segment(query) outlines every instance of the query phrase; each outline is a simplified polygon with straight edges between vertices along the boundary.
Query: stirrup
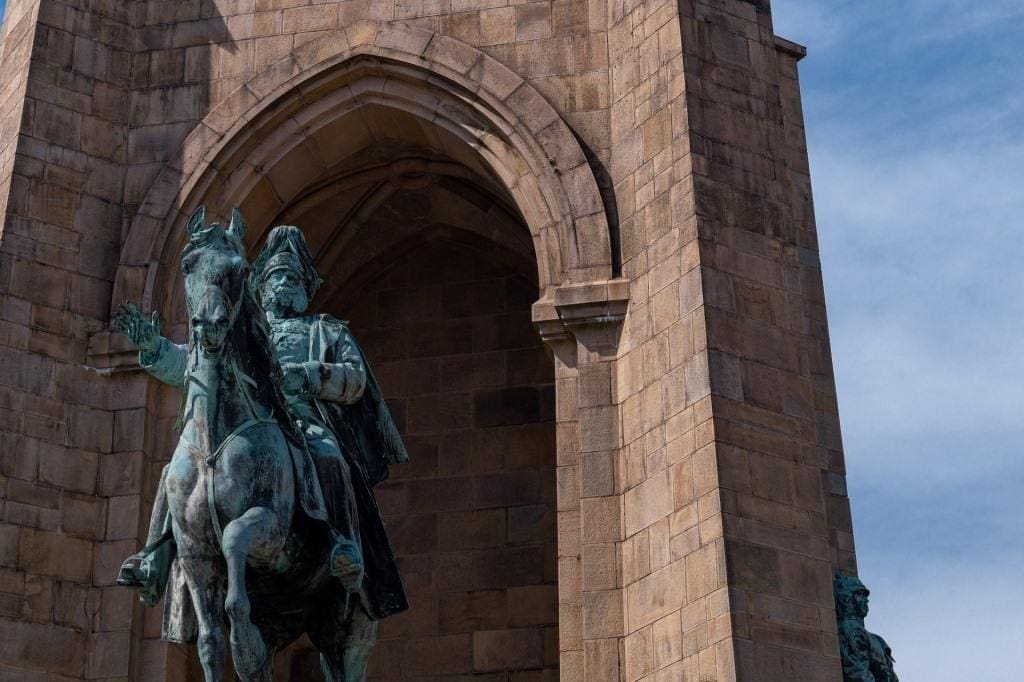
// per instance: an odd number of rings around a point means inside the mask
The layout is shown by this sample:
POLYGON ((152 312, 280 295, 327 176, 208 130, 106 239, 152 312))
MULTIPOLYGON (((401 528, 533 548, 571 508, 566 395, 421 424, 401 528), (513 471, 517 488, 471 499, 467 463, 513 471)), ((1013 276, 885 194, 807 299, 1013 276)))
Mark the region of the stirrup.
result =
POLYGON ((173 537, 171 531, 166 531, 159 538, 125 560, 119 570, 116 581, 118 585, 137 591, 143 604, 147 606, 154 606, 162 596, 166 585, 174 550, 173 537))
POLYGON ((147 553, 138 553, 127 558, 120 568, 117 578, 117 585, 131 589, 142 590, 155 587, 156 580, 152 570, 152 564, 147 553))

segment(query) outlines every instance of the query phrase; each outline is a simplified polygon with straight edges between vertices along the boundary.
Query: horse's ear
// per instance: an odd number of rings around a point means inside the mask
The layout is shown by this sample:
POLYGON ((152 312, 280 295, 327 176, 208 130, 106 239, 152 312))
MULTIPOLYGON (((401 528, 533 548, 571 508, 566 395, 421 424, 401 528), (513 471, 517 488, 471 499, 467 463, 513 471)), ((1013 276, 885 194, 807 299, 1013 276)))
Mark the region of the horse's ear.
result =
POLYGON ((188 221, 187 227, 190 238, 194 238, 197 234, 203 230, 205 225, 205 217, 206 209, 205 205, 202 205, 197 208, 188 221))
POLYGON ((238 240, 239 244, 243 243, 247 227, 245 221, 239 208, 236 207, 232 209, 230 223, 227 232, 238 240))

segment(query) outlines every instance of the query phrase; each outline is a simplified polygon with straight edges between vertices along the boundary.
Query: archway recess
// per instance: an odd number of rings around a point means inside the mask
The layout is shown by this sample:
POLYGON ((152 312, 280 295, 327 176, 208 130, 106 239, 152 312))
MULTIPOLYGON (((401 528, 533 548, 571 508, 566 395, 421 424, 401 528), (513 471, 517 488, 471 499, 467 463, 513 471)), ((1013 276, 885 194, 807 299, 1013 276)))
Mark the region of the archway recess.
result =
MULTIPOLYGON (((303 45, 223 100, 186 139, 175 159, 156 178, 131 225, 122 254, 112 302, 139 300, 146 309, 161 309, 172 322, 170 335, 182 339, 181 292, 177 262, 187 217, 201 203, 218 218, 240 205, 249 223, 249 247, 256 248, 271 226, 292 221, 308 229, 321 267, 337 285, 349 287, 382 271, 372 263, 416 246, 423 237, 383 226, 381 210, 430 189, 432 240, 457 243, 463 257, 474 250, 511 268, 510 277, 522 279, 525 263, 529 287, 517 287, 517 306, 501 321, 502 329, 525 328, 540 347, 521 293, 532 290, 534 320, 549 321, 537 314, 583 306, 610 300, 611 239, 598 185, 573 132, 534 88, 484 53, 444 36, 387 23, 362 22, 303 45), (435 200, 447 193, 458 201, 435 200)), ((526 571, 528 583, 507 588, 525 588, 557 612, 557 622, 579 623, 579 586, 574 583, 552 589, 557 564, 579 562, 579 502, 572 486, 556 485, 554 448, 570 469, 579 461, 573 369, 552 367, 549 360, 530 376, 508 375, 505 385, 471 387, 473 414, 489 411, 497 422, 474 424, 474 428, 507 428, 519 439, 525 430, 555 437, 554 404, 562 411, 550 459, 523 463, 510 453, 506 468, 486 473, 534 480, 515 466, 535 467, 536 482, 504 514, 528 514, 540 524, 557 523, 559 540, 531 537, 535 549, 508 549, 538 557, 543 567, 526 571), (511 415, 500 393, 509 389, 536 397, 537 415, 511 415)), ((149 442, 160 443, 173 417, 154 387, 149 442)), ((500 330, 489 341, 509 368, 509 357, 535 357, 534 352, 500 330)), ((550 655, 573 643, 549 641, 555 627, 542 620, 543 665, 551 665, 550 655)), ((468 317, 496 318, 478 305, 468 317)), ((163 450, 154 446, 154 465, 163 450)))
POLYGON ((387 136, 386 120, 368 113, 395 110, 417 124, 421 145, 485 177, 506 196, 528 228, 534 243, 541 299, 551 299, 558 285, 608 280, 612 273, 611 240, 597 182, 580 146, 569 127, 533 87, 485 53, 451 38, 398 24, 363 21, 301 46, 225 98, 184 141, 175 162, 165 167, 154 182, 131 225, 122 254, 113 300, 137 299, 148 305, 163 299, 161 272, 174 264, 188 214, 201 202, 209 203, 214 214, 224 214, 235 204, 248 211, 255 239, 298 198, 297 194, 320 182, 327 172, 344 172, 335 166, 366 141, 387 136), (347 138, 339 132, 356 130, 351 117, 360 119, 364 134, 347 138))

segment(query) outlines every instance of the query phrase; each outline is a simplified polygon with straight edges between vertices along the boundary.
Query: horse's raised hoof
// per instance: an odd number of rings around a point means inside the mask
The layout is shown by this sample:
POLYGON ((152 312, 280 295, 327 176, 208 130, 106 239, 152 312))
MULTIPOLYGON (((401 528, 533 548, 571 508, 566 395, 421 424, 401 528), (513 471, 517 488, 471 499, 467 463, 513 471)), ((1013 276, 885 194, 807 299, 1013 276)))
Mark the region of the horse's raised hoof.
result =
POLYGON ((358 589, 362 581, 363 575, 363 565, 361 553, 357 545, 340 537, 332 549, 329 564, 331 574, 340 580, 348 591, 354 591, 358 589))

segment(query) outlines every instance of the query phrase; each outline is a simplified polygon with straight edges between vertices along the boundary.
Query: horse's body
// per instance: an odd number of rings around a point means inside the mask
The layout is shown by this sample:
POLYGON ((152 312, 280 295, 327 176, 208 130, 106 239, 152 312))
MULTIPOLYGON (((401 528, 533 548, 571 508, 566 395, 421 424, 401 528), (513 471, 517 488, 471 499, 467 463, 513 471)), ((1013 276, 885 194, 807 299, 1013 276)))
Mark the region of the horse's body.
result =
POLYGON ((207 682, 221 681, 225 648, 222 626, 226 616, 230 626, 230 645, 236 671, 242 680, 271 680, 273 652, 307 632, 320 650, 327 680, 352 679, 345 667, 346 637, 358 639, 359 633, 350 632, 352 611, 360 607, 330 574, 325 559, 329 547, 326 525, 301 513, 292 448, 303 446, 301 438, 290 424, 274 373, 278 372, 273 348, 260 331, 267 323, 246 282, 247 265, 242 252, 240 216, 227 231, 217 224, 205 229, 201 215, 190 222, 191 241, 182 260, 191 325, 190 357, 183 404, 181 437, 166 472, 164 482, 177 550, 177 561, 194 608, 198 629, 197 648, 207 682))

